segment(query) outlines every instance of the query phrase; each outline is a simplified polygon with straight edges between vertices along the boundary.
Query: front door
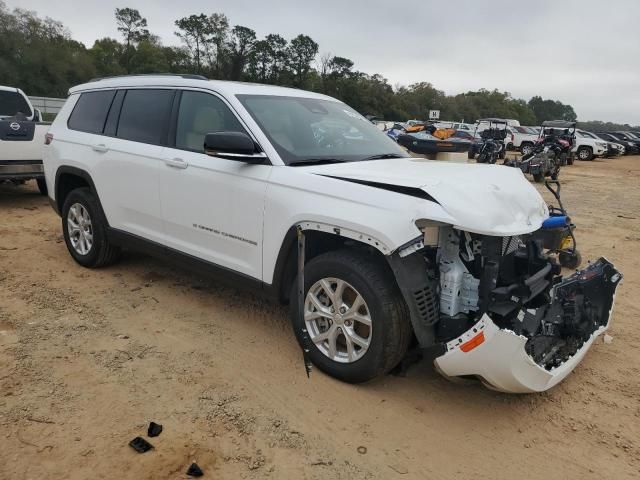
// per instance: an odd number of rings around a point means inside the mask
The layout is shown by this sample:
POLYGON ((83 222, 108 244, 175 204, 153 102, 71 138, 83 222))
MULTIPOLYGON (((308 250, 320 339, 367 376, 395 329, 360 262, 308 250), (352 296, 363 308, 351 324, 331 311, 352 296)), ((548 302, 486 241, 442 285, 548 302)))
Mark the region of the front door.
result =
POLYGON ((160 186, 166 243, 169 247, 215 264, 258 279, 262 280, 262 252, 263 214, 267 181, 272 167, 268 165, 253 165, 206 155, 204 151, 204 138, 207 133, 226 131, 247 131, 232 110, 221 97, 203 91, 183 90, 178 109, 175 115, 175 141, 172 147, 165 148, 163 154, 165 164, 160 177, 160 186))

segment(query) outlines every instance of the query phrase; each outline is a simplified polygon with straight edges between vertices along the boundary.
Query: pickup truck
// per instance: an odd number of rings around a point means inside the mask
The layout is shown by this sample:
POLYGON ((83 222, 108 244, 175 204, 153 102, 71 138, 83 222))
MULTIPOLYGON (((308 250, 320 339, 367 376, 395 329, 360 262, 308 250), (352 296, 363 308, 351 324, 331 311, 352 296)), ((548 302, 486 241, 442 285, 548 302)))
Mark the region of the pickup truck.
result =
POLYGON ((0 86, 0 182, 24 183, 25 181, 35 179, 41 193, 46 196, 47 190, 42 161, 45 138, 50 124, 43 122, 41 112, 33 107, 25 93, 18 88, 4 86, 0 86))

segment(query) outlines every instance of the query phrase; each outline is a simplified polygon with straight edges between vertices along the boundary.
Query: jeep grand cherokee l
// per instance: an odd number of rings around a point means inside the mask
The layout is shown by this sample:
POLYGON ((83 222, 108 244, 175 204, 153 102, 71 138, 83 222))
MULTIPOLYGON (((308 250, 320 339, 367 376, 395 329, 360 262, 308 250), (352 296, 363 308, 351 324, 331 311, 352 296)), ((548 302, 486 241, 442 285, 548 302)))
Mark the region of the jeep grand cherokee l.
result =
POLYGON ((340 101, 319 94, 271 86, 208 80, 191 76, 128 76, 94 81, 71 89, 69 98, 50 129, 51 143, 46 146, 45 169, 52 205, 61 215, 65 242, 72 257, 83 267, 99 267, 115 262, 122 247, 134 248, 171 258, 289 303, 293 328, 312 362, 325 372, 348 382, 363 382, 394 369, 414 342, 432 359, 438 371, 447 376, 475 376, 489 387, 507 392, 544 391, 562 380, 580 361, 597 336, 608 327, 620 274, 604 257, 564 279, 558 265, 531 237, 549 215, 545 202, 519 170, 502 166, 444 163, 412 157, 358 113, 340 101), (304 279, 298 291, 296 278, 304 279))

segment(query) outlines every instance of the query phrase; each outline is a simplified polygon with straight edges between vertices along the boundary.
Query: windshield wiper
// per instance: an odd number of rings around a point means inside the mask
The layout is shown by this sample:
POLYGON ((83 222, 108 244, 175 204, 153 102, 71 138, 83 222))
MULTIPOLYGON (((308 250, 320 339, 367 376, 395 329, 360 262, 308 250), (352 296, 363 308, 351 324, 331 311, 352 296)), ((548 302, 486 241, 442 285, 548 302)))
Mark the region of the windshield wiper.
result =
POLYGON ((361 160, 363 161, 372 160, 385 159, 404 158, 408 158, 400 154, 387 153, 385 154, 379 154, 370 156, 363 159, 361 160))
POLYGON ((343 163, 347 161, 343 159, 333 158, 308 158, 306 159, 299 160, 288 163, 288 166, 315 165, 327 164, 338 163, 343 163))

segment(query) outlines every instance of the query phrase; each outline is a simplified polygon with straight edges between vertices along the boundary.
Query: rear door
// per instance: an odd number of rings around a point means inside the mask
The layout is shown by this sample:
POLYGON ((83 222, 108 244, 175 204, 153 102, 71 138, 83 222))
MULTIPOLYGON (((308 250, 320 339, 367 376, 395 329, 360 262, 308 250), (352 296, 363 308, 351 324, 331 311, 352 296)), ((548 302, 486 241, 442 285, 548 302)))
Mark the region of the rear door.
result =
POLYGON ((171 145, 164 150, 165 164, 161 170, 160 178, 164 223, 168 246, 198 258, 258 279, 262 279, 262 250, 263 216, 267 180, 273 167, 269 165, 253 165, 206 155, 204 151, 204 140, 207 133, 226 131, 239 131, 247 133, 246 128, 223 98, 207 91, 185 90, 179 93, 179 102, 174 111, 172 129, 169 140, 171 145))
POLYGON ((104 130, 104 135, 94 140, 91 147, 95 155, 101 157, 102 161, 96 163, 94 177, 101 201, 111 227, 160 243, 164 241, 163 225, 159 191, 159 174, 164 165, 162 158, 162 151, 166 142, 170 116, 175 90, 156 88, 119 90, 113 102, 104 130))

